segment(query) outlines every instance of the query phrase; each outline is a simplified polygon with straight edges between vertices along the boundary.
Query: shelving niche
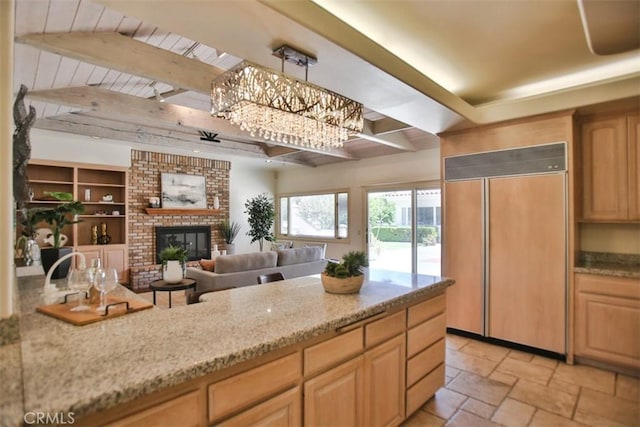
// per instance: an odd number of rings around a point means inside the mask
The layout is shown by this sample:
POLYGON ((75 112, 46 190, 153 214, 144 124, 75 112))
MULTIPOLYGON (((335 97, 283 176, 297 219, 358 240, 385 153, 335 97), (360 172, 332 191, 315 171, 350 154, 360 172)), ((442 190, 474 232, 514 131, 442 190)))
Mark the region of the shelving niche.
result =
MULTIPOLYGON (((128 212, 127 200, 128 190, 128 168, 66 162, 55 162, 32 159, 27 168, 29 186, 33 192, 33 200, 27 203, 27 207, 51 207, 60 203, 47 196, 46 192, 68 192, 73 194, 74 200, 81 201, 85 208, 84 214, 78 216, 82 222, 65 227, 63 232, 69 239, 66 246, 71 246, 90 257, 99 256, 105 266, 113 266, 118 269, 122 280, 127 278, 128 262, 128 248, 127 244, 128 228, 127 216, 128 212), (111 238, 109 245, 95 245, 92 241, 92 227, 97 226, 100 235, 101 223, 106 223, 107 233, 111 238), (102 200, 105 194, 110 194, 114 197, 110 203, 102 200)), ((40 227, 49 227, 44 222, 40 227)))

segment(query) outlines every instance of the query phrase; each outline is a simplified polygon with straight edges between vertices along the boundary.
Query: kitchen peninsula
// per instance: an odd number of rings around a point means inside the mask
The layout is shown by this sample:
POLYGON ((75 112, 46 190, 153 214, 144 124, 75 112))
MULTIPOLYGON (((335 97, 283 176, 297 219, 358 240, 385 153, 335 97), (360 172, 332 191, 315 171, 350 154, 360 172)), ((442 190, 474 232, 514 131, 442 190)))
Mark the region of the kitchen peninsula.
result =
MULTIPOLYGON (((370 270, 359 295, 335 295, 324 292, 318 276, 309 276, 258 286, 245 287, 210 294, 210 301, 166 310, 155 308, 80 327, 34 312, 41 298, 41 282, 21 283, 21 353, 24 412, 72 413, 78 425, 93 425, 114 422, 122 426, 175 420, 181 425, 247 425, 272 417, 291 425, 310 424, 398 424, 427 401, 444 382, 445 289, 456 282, 447 278, 370 270)), ((139 297, 120 287, 118 294, 133 298, 139 297)))

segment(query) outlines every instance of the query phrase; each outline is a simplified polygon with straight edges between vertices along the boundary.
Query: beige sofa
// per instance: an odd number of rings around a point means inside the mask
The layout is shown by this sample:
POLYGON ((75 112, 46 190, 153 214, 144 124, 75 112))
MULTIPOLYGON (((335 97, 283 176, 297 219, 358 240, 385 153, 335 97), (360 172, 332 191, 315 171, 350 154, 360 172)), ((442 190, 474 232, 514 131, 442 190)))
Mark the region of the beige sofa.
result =
POLYGON ((196 294, 236 287, 248 286, 257 284, 257 279, 259 275, 281 272, 285 278, 292 278, 321 273, 325 268, 327 260, 323 258, 323 248, 319 246, 311 246, 297 248, 232 255, 218 256, 215 261, 215 272, 210 272, 197 267, 187 267, 186 272, 186 277, 196 280, 196 294))

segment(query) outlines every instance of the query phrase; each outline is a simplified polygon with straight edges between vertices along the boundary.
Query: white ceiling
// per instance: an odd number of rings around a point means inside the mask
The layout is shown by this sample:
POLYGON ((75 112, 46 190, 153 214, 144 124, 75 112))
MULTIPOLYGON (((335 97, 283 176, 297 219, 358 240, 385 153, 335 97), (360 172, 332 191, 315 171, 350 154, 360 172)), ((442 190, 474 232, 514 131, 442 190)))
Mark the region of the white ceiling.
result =
MULTIPOLYGON (((204 70, 196 60, 225 70, 244 58, 277 70, 281 61, 271 53, 284 43, 318 57, 318 64, 309 69, 309 81, 364 103, 369 127, 366 137, 347 142, 343 151, 331 155, 283 148, 248 138, 213 119, 210 126, 201 128, 220 133, 221 145, 201 142, 195 130, 175 120, 165 126, 132 113, 118 115, 109 110, 107 97, 99 107, 68 107, 69 103, 32 101, 37 108, 40 127, 95 135, 110 129, 118 131, 110 136, 154 144, 177 144, 206 150, 218 150, 312 165, 425 149, 437 145, 436 133, 456 128, 627 99, 637 103, 640 92, 640 58, 637 41, 624 46, 633 50, 598 56, 589 50, 600 41, 586 38, 578 5, 587 10, 599 0, 512 1, 508 0, 409 1, 389 0, 350 1, 330 0, 157 1, 135 0, 16 0, 16 34, 15 91, 22 82, 33 92, 46 89, 91 86, 143 98, 153 98, 152 80, 170 102, 197 110, 209 111, 207 91, 170 84, 173 77, 166 62, 149 67, 154 58, 125 51, 113 58, 106 57, 111 41, 93 45, 88 40, 97 33, 117 32, 182 56, 184 79, 202 77, 204 70), (74 33, 87 31, 86 40, 70 52, 22 38, 26 34, 74 33), (81 45, 92 46, 91 54, 77 55, 81 45)), ((598 31, 621 38, 640 37, 628 28, 639 28, 640 2, 623 0, 615 2, 600 1, 607 8, 594 15, 604 18, 598 31)), ((305 71, 288 64, 284 71, 303 80, 305 71)), ((607 41, 607 50, 620 45, 621 41, 607 41)), ((590 18, 590 28, 595 28, 592 14, 582 13, 590 18)), ((187 114, 181 109, 172 114, 187 114)))

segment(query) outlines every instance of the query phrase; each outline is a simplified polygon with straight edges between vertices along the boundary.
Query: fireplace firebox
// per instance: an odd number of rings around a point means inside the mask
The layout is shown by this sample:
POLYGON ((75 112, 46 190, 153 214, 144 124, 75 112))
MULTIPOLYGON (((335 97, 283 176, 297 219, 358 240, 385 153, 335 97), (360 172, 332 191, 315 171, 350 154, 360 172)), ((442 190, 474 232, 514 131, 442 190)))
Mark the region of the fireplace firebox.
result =
POLYGON ((187 250, 189 261, 199 260, 203 258, 210 258, 211 250, 211 226, 155 226, 156 250, 156 263, 161 264, 160 254, 163 249, 168 246, 181 246, 187 250))

